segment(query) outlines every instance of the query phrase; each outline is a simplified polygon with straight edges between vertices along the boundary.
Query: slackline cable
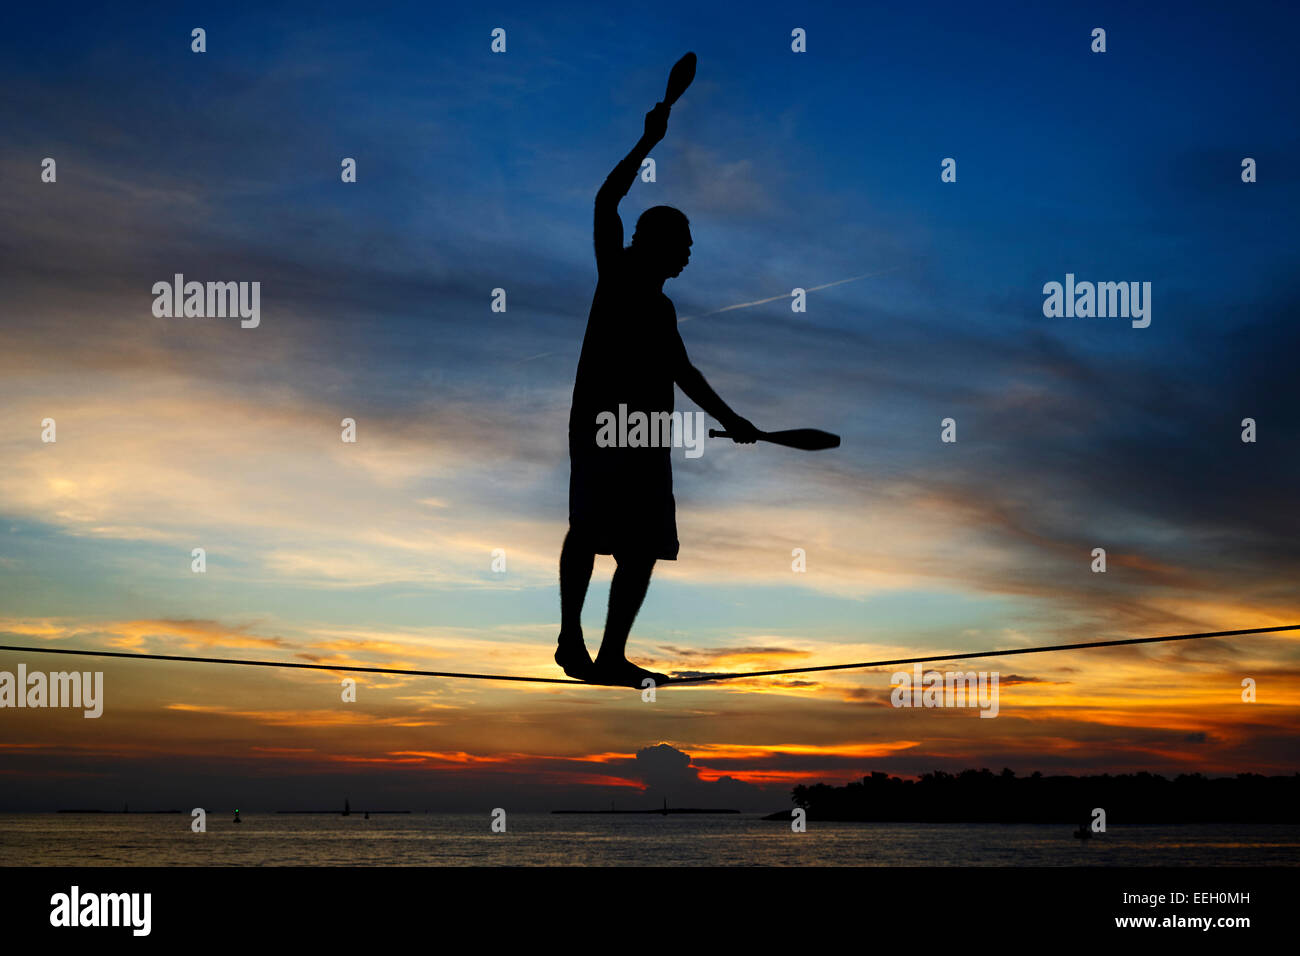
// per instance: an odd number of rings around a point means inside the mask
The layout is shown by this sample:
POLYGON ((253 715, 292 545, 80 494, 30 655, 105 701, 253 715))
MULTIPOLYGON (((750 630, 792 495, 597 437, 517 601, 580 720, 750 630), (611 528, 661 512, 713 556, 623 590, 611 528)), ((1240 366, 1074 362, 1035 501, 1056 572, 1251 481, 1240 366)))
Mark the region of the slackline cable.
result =
MULTIPOLYGON (((984 651, 747 672, 716 674, 670 678, 667 684, 698 683, 782 675, 995 657, 1015 655, 1248 635, 1300 630, 1300 625, 1279 626, 1078 643, 984 651)), ((60 654, 111 658, 354 672, 463 679, 602 686, 572 679, 339 665, 100 651, 60 648, 0 645, 0 650, 46 654, 60 654)))

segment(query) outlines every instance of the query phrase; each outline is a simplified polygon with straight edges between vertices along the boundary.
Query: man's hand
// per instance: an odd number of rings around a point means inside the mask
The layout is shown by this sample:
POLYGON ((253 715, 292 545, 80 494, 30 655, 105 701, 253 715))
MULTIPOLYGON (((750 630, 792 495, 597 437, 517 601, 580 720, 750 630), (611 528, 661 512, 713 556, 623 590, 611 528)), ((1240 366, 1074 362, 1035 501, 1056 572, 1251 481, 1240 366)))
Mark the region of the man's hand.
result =
POLYGON ((646 139, 654 143, 661 141, 666 134, 668 118, 671 108, 660 101, 645 117, 644 133, 646 139))
POLYGON ((760 432, 748 419, 738 416, 729 420, 723 422, 725 430, 734 441, 741 444, 752 444, 756 442, 760 432))

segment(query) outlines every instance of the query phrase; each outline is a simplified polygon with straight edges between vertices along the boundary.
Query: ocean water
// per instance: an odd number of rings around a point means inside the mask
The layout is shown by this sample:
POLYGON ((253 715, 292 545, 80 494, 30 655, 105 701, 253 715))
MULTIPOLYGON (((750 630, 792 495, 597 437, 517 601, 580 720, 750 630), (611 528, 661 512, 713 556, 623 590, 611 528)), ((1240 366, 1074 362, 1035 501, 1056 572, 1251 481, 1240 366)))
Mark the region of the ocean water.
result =
POLYGON ((793 833, 787 823, 764 821, 756 815, 684 816, 510 814, 506 833, 491 833, 488 815, 417 813, 391 816, 291 815, 246 812, 237 826, 228 815, 209 814, 207 833, 191 833, 189 815, 0 813, 0 865, 15 866, 537 866, 560 865, 617 866, 676 865, 799 866, 1195 866, 1300 865, 1300 825, 1246 824, 1234 825, 1114 826, 1087 842, 1074 838, 1069 825, 810 823, 805 833, 793 833))

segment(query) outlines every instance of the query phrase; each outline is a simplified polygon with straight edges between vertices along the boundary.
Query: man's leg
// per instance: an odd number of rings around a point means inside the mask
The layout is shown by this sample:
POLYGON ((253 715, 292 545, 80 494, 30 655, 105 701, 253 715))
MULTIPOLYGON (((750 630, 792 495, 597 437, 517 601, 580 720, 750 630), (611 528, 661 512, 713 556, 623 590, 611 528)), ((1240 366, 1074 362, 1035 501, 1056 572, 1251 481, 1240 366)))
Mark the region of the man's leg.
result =
POLYGON ((644 679, 648 678, 659 684, 667 680, 667 676, 645 670, 627 661, 625 655, 626 644, 632 625, 644 599, 655 562, 655 558, 621 554, 615 556, 617 565, 611 584, 606 624, 603 639, 595 663, 596 679, 601 682, 641 687, 644 679))
POLYGON ((584 641, 581 625, 581 615, 594 565, 594 554, 578 534, 571 530, 566 535, 560 558, 560 583, 562 620, 555 660, 569 676, 582 680, 586 680, 593 665, 584 641))

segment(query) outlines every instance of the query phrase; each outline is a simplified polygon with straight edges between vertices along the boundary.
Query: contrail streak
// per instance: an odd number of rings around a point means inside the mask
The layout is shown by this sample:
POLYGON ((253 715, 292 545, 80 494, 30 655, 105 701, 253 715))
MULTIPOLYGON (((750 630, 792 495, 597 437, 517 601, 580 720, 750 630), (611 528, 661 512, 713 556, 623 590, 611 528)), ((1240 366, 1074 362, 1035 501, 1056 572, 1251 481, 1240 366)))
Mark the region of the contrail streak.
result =
MULTIPOLYGON (((683 316, 678 318, 678 324, 694 319, 714 315, 738 309, 756 306, 776 301, 791 298, 788 293, 757 300, 730 305, 708 312, 693 316, 683 316)), ((891 268, 834 281, 817 286, 806 288, 806 292, 820 291, 835 286, 893 272, 900 268, 896 266, 891 268)))

